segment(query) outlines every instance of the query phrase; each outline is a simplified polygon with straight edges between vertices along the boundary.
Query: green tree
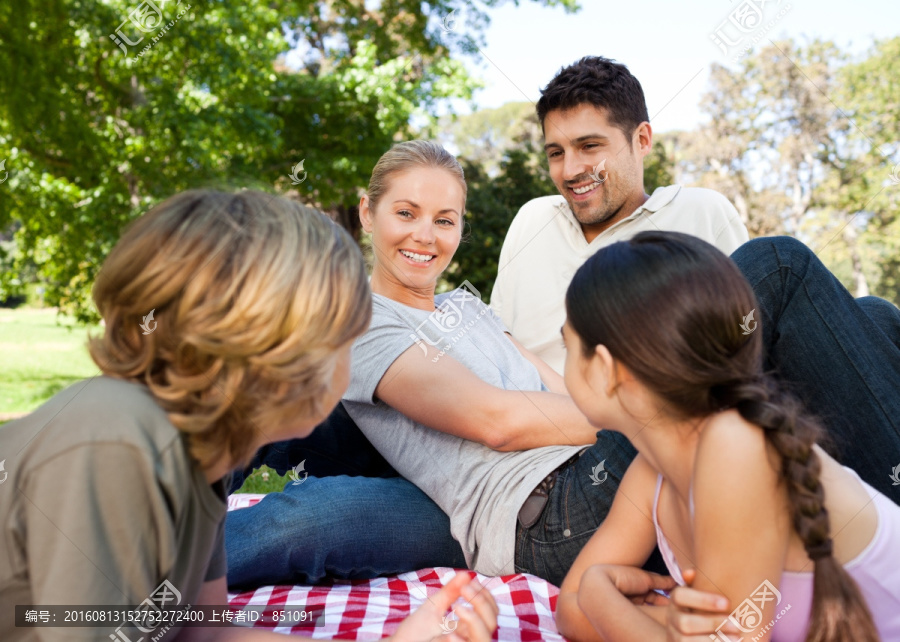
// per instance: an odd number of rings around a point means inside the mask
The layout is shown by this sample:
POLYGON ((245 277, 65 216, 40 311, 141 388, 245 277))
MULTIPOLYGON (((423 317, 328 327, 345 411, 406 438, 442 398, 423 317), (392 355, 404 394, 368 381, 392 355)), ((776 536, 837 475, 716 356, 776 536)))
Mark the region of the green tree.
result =
POLYGON ((465 216, 466 228, 463 239, 445 278, 455 286, 467 279, 478 290, 484 301, 488 303, 497 272, 500 250, 510 223, 521 206, 534 197, 555 193, 555 188, 547 173, 533 163, 536 154, 533 148, 507 150, 506 159, 500 161, 500 173, 492 178, 482 166, 463 159, 468 188, 467 209, 465 216))
POLYGON ((836 99, 854 123, 849 135, 854 147, 862 150, 864 163, 860 172, 855 178, 858 190, 856 194, 863 212, 860 216, 866 224, 858 242, 867 249, 871 260, 879 264, 872 292, 900 305, 900 67, 896 64, 900 56, 900 37, 875 42, 862 60, 847 65, 841 71, 841 89, 836 99))
POLYGON ((501 165, 509 149, 528 147, 532 154, 538 154, 543 142, 543 136, 533 102, 508 102, 497 108, 482 109, 466 115, 441 118, 442 132, 440 138, 444 144, 456 149, 459 156, 474 164, 478 165, 489 175, 494 176, 499 173, 501 165))
POLYGON ((816 40, 802 44, 789 41, 775 42, 741 61, 736 69, 713 65, 709 92, 703 99, 702 108, 711 118, 696 131, 676 134, 677 172, 691 182, 718 190, 731 198, 753 235, 790 234, 806 242, 857 297, 876 292, 898 301, 886 269, 897 254, 900 229, 894 227, 897 193, 888 189, 891 159, 898 160, 897 89, 900 78, 893 62, 900 51, 899 39, 877 44, 862 62, 854 63, 832 42, 816 40))
MULTIPOLYGON (((0 151, 10 175, 0 187, 0 232, 10 249, 0 279, 0 299, 21 289, 21 275, 31 268, 46 286, 48 302, 85 320, 95 316, 88 294, 97 270, 125 224, 166 196, 190 187, 222 183, 276 189, 346 218, 379 155, 397 138, 409 136, 411 116, 430 117, 441 99, 470 97, 477 84, 466 72, 461 59, 481 43, 487 17, 484 10, 500 0, 386 0, 377 4, 339 0, 248 0, 234 4, 165 0, 24 0, 0 5, 0 151), (305 180, 294 186, 288 176, 302 159, 305 180), (158 22, 157 5, 165 21, 158 22)), ((534 0, 570 11, 578 9, 575 0, 534 0)))

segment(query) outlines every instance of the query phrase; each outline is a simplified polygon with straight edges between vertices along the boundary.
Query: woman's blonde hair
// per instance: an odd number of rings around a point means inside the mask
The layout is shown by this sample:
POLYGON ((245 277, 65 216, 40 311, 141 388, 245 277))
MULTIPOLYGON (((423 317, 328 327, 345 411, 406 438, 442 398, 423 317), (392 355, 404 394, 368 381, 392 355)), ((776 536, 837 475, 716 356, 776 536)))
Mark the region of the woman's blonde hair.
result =
POLYGON ((177 428, 187 434, 191 454, 205 469, 226 455, 236 464, 246 464, 260 432, 322 414, 321 401, 330 384, 337 359, 336 350, 365 331, 371 319, 371 295, 361 254, 351 236, 322 214, 281 197, 254 191, 231 193, 197 189, 171 197, 131 224, 107 258, 94 284, 93 297, 106 323, 104 335, 89 340, 90 355, 106 375, 143 382, 177 428))
POLYGON ((463 191, 463 211, 465 207, 467 189, 463 169, 455 157, 437 143, 425 140, 413 140, 396 144, 381 157, 374 167, 367 190, 371 210, 375 211, 378 201, 390 187, 389 179, 392 175, 420 167, 434 167, 446 170, 459 180, 463 191))

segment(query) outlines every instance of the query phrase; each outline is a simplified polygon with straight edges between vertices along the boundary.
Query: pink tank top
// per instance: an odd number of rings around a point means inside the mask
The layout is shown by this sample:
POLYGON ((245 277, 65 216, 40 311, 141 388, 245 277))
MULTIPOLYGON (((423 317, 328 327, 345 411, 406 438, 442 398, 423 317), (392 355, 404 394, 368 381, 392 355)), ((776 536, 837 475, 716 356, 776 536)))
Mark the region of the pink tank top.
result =
MULTIPOLYGON (((878 525, 872 540, 862 552, 843 566, 857 583, 868 605, 882 641, 900 641, 900 507, 860 479, 854 470, 847 468, 863 485, 877 509, 878 525)), ((762 630, 771 631, 771 642, 804 642, 811 611, 813 588, 813 573, 784 571, 777 589, 780 593, 771 623, 756 626, 754 636, 762 630)), ((658 520, 658 504, 663 477, 659 474, 653 505, 653 521, 656 531, 658 546, 672 578, 680 585, 684 585, 683 577, 672 548, 664 534, 658 520)), ((756 608, 752 599, 741 605, 752 610, 756 608)), ((691 517, 694 513, 692 492, 689 498, 691 517)), ((773 600, 778 596, 770 593, 773 600)))

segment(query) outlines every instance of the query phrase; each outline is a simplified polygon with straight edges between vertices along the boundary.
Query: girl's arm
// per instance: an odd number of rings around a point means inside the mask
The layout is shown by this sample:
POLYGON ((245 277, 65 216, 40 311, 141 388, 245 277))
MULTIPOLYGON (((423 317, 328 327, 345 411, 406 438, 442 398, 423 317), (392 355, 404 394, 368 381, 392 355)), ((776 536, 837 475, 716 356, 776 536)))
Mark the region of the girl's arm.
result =
POLYGON ((669 595, 666 623, 668 636, 667 642, 687 642, 691 640, 699 640, 716 639, 718 631, 730 640, 730 634, 740 638, 740 631, 728 616, 731 611, 730 604, 726 597, 713 593, 702 592, 691 588, 696 578, 696 571, 691 568, 682 570, 685 586, 676 587, 669 595))
POLYGON ((597 429, 591 426, 568 395, 537 391, 505 390, 485 382, 448 353, 433 361, 439 352, 432 346, 427 346, 427 354, 423 355, 420 346, 413 345, 395 360, 382 377, 375 390, 376 397, 410 418, 433 429, 483 444, 497 451, 523 450, 551 445, 588 445, 595 442, 597 429))
POLYGON ((552 392, 568 395, 568 391, 565 385, 563 377, 559 374, 544 361, 526 348, 516 339, 511 334, 506 333, 510 340, 524 357, 536 367, 545 386, 552 392))
POLYGON ((742 633, 746 638, 769 640, 770 632, 762 629, 784 606, 772 590, 779 588, 792 531, 789 508, 784 485, 779 483, 779 463, 768 447, 762 430, 742 419, 735 410, 714 416, 700 438, 694 468, 693 491, 695 510, 693 525, 696 575, 693 587, 699 590, 723 595, 746 616, 756 613, 757 622, 745 617, 746 630, 742 633))
POLYGON ((640 569, 654 550, 657 541, 651 514, 657 474, 639 454, 624 475, 608 515, 578 556, 562 584, 557 604, 556 620, 561 634, 576 642, 628 639, 643 640, 664 639, 664 607, 652 605, 653 599, 649 593, 653 588, 670 589, 674 587, 674 580, 645 572, 640 569), (615 637, 620 631, 635 632, 625 637, 615 637), (625 569, 599 565, 616 565, 625 569))
POLYGON ((587 621, 592 625, 596 637, 584 638, 614 641, 664 642, 667 638, 664 623, 666 598, 656 593, 655 589, 672 590, 674 583, 671 577, 657 575, 632 566, 596 565, 588 568, 583 575, 578 593, 578 604, 587 621))

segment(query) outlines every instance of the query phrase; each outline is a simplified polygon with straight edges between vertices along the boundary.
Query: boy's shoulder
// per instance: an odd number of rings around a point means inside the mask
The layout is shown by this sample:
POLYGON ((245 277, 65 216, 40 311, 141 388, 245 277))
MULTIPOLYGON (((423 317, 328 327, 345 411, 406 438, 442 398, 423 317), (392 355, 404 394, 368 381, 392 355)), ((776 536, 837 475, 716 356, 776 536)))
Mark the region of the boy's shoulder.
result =
POLYGON ((112 444, 135 447, 151 456, 168 448, 181 435, 144 385, 103 376, 99 376, 78 382, 61 391, 30 414, 0 427, 0 444, 8 459, 7 467, 16 463, 38 466, 43 462, 89 444, 112 444))

